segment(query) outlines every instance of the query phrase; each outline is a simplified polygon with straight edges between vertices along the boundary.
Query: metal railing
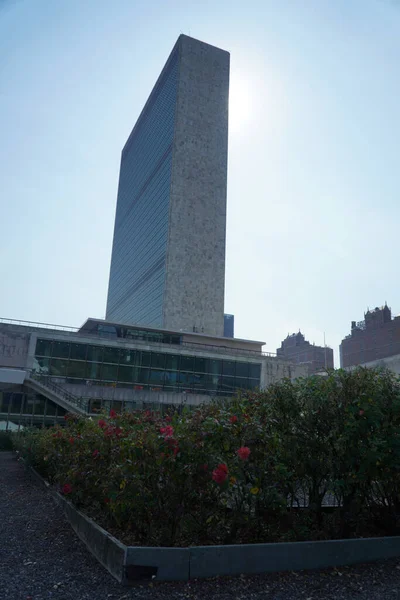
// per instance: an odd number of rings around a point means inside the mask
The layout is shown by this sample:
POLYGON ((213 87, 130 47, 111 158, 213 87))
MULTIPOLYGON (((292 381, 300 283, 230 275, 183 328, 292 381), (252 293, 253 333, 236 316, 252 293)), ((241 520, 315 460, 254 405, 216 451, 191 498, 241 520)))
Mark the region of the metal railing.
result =
MULTIPOLYGON (((110 333, 103 332, 83 331, 82 336, 105 340, 112 340, 122 344, 156 345, 159 347, 169 347, 198 350, 202 350, 211 352, 247 356, 256 358, 261 357, 277 357, 276 353, 253 350, 245 348, 208 344, 204 344, 200 342, 189 342, 183 341, 179 344, 171 342, 164 342, 131 337, 133 338, 122 338, 110 333)), ((14 319, 0 318, 0 323, 34 328, 35 329, 47 329, 60 332, 78 334, 81 328, 53 324, 19 320, 14 319)), ((180 335, 192 335, 192 332, 180 332, 180 335)), ((280 357, 284 360, 286 358, 280 357)))
POLYGON ((34 371, 28 371, 30 378, 37 381, 45 387, 55 392, 68 402, 73 405, 77 406, 82 410, 87 413, 88 411, 88 401, 81 397, 76 396, 67 390, 62 386, 56 383, 50 376, 38 373, 34 371))

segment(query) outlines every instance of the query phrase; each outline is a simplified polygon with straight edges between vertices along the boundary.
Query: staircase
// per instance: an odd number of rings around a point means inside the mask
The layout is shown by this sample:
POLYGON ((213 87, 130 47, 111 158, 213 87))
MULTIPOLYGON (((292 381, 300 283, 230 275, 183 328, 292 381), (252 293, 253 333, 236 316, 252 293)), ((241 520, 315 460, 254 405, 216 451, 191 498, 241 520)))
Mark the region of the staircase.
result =
POLYGON ((88 405, 87 401, 80 397, 76 396, 68 391, 60 385, 54 382, 49 376, 30 372, 25 379, 24 384, 26 385, 36 392, 41 394, 71 413, 82 415, 88 415, 88 405))

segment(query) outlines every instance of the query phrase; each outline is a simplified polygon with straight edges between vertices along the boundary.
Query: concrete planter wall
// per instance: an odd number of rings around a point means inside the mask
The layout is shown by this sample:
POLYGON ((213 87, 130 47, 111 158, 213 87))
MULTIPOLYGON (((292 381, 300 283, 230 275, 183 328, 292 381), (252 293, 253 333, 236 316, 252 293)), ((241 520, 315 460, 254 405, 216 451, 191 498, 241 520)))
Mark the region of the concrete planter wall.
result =
POLYGON ((46 487, 63 510, 74 531, 92 553, 114 578, 124 585, 129 585, 141 580, 173 581, 220 576, 230 576, 244 574, 257 574, 271 572, 326 568, 400 557, 400 536, 373 538, 308 542, 254 544, 179 548, 153 547, 127 547, 77 509, 59 493, 52 491, 49 485, 34 469, 30 468, 30 473, 46 487))

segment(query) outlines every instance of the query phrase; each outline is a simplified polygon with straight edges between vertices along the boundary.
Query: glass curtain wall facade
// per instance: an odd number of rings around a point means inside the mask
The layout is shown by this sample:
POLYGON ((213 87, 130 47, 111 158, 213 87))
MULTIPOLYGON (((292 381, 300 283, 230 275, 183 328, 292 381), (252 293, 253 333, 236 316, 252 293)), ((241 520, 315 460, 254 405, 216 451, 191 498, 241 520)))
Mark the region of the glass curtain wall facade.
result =
POLYGON ((162 312, 165 281, 166 252, 168 228, 173 139, 178 75, 178 49, 176 49, 169 60, 138 120, 122 152, 111 264, 106 316, 107 320, 158 327, 162 326, 162 312))
POLYGON ((45 339, 37 339, 34 367, 37 372, 59 378, 63 378, 72 383, 91 383, 101 385, 111 385, 139 390, 144 390, 195 393, 200 394, 230 396, 238 389, 254 389, 260 386, 261 365, 258 363, 237 361, 142 350, 45 339))
POLYGON ((64 416, 66 412, 64 409, 42 395, 34 393, 28 393, 21 391, 11 391, 7 392, 0 392, 0 421, 8 421, 25 426, 36 425, 49 425, 57 423, 64 423, 64 416))

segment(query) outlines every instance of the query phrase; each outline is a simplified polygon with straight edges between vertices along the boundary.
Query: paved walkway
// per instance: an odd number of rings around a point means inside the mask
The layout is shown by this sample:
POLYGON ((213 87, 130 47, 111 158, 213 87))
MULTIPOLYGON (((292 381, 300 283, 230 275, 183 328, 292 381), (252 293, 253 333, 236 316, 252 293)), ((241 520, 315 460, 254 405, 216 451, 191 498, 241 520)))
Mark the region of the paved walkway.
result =
POLYGON ((108 599, 179 600, 183 599, 204 600, 318 600, 346 600, 352 598, 363 600, 383 600, 400 598, 400 561, 392 561, 378 565, 365 565, 354 568, 308 573, 293 573, 231 579, 220 579, 187 583, 143 585, 124 589, 95 560, 78 539, 45 489, 32 480, 10 452, 0 452, 0 600, 104 600, 108 599))

